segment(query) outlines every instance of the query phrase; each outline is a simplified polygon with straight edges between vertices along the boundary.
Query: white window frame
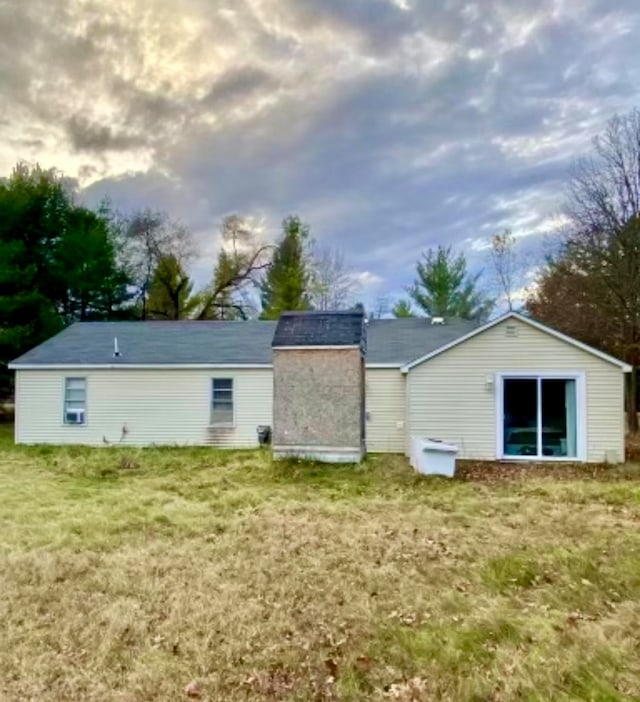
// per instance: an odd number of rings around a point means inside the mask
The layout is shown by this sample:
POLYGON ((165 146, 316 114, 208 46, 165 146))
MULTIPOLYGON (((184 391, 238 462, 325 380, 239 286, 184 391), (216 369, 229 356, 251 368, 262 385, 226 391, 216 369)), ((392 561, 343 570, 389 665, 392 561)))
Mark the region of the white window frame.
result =
MULTIPOLYGON (((587 408, 586 377, 584 372, 576 371, 557 372, 539 371, 503 371, 495 373, 495 381, 496 451, 497 460, 513 461, 558 462, 585 462, 587 458, 587 408), (532 455, 534 456, 522 456, 505 454, 504 439, 504 380, 535 379, 540 382, 545 379, 566 380, 574 380, 576 396, 576 457, 532 455)), ((541 426, 541 403, 537 403, 537 427, 541 426)))
POLYGON ((62 396, 63 413, 62 420, 64 426, 73 427, 83 427, 88 425, 88 384, 86 376, 65 376, 63 380, 62 396), (84 397, 83 420, 82 422, 71 422, 67 420, 67 386, 69 381, 77 381, 79 380, 84 382, 84 397))
POLYGON ((209 426, 214 427, 231 428, 235 428, 236 422, 236 387, 235 378, 231 376, 212 376, 210 379, 210 388, 209 411, 210 419, 209 426), (219 380, 227 380, 231 382, 232 417, 231 422, 218 422, 213 420, 214 383, 219 380))

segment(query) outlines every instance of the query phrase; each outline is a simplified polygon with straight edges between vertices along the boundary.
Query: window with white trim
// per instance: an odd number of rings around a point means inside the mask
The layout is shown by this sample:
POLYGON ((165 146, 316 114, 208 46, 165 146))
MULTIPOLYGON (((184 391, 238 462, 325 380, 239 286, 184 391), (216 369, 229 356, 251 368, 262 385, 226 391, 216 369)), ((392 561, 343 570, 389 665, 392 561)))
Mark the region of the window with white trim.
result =
POLYGON ((232 378, 212 378, 212 385, 211 416, 211 425, 233 426, 234 421, 234 391, 232 378))
POLYGON ((82 425, 86 424, 86 378, 76 377, 65 377, 64 402, 64 415, 63 419, 65 424, 74 425, 82 425))
POLYGON ((502 377, 503 456, 508 457, 555 458, 577 458, 579 454, 579 421, 580 409, 578 401, 578 380, 574 377, 534 375, 529 377, 502 377))

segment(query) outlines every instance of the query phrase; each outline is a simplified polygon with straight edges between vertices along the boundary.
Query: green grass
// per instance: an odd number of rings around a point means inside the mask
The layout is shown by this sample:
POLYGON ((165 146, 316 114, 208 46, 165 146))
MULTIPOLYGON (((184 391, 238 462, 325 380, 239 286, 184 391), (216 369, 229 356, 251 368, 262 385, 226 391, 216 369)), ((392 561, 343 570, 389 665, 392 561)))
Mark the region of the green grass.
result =
POLYGON ((536 478, 479 482, 417 477, 400 457, 371 457, 358 467, 272 462, 268 452, 222 452, 209 449, 14 447, 8 427, 0 429, 0 700, 111 700, 121 702, 186 699, 185 686, 194 682, 202 700, 531 700, 640 700, 640 482, 633 466, 607 472, 604 478, 536 478))

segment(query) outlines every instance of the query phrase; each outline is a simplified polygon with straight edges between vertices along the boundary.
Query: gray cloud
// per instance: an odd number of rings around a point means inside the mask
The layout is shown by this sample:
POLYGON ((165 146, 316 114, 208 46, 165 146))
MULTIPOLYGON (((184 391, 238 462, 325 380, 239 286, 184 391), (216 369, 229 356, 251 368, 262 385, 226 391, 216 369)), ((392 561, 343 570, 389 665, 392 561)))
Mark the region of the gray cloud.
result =
POLYGON ((230 104, 233 105, 240 101, 248 99, 260 92, 264 93, 275 86, 275 82, 267 72, 259 68, 248 66, 231 69, 215 81, 211 88, 201 101, 208 108, 217 109, 222 108, 230 104))
POLYGON ((143 145, 147 142, 142 135, 129 135, 123 132, 119 133, 110 126, 96 123, 75 115, 66 122, 65 126, 73 148, 79 151, 87 151, 100 153, 109 150, 121 151, 143 145))
POLYGON ((352 0, 219 0, 163 0, 150 9, 144 0, 95 0, 60 4, 36 0, 24 4, 0 3, 0 81, 5 122, 0 124, 0 162, 7 171, 18 158, 43 161, 89 182, 83 195, 92 203, 107 195, 121 208, 160 207, 189 225, 202 240, 203 258, 196 269, 200 276, 209 270, 219 220, 235 210, 263 220, 269 236, 275 236, 282 216, 296 211, 309 220, 316 239, 342 247, 354 268, 381 276, 383 284, 365 294, 399 294, 413 276, 413 264, 424 247, 447 242, 466 249, 474 266, 482 266, 484 253, 470 243, 510 225, 524 235, 522 247, 535 252, 560 208, 569 165, 611 115, 637 105, 640 67, 635 60, 640 11, 635 0, 586 0, 582 3, 518 0, 352 0))

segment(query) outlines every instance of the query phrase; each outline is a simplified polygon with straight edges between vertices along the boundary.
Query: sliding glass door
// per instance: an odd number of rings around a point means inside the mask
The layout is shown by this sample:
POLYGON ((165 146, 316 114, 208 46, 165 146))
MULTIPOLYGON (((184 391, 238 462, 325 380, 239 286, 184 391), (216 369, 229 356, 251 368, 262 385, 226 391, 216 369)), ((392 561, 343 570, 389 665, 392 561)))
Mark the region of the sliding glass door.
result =
POLYGON ((502 377, 502 427, 503 453, 504 457, 565 458, 578 458, 578 423, 577 378, 548 377, 542 376, 502 377))

